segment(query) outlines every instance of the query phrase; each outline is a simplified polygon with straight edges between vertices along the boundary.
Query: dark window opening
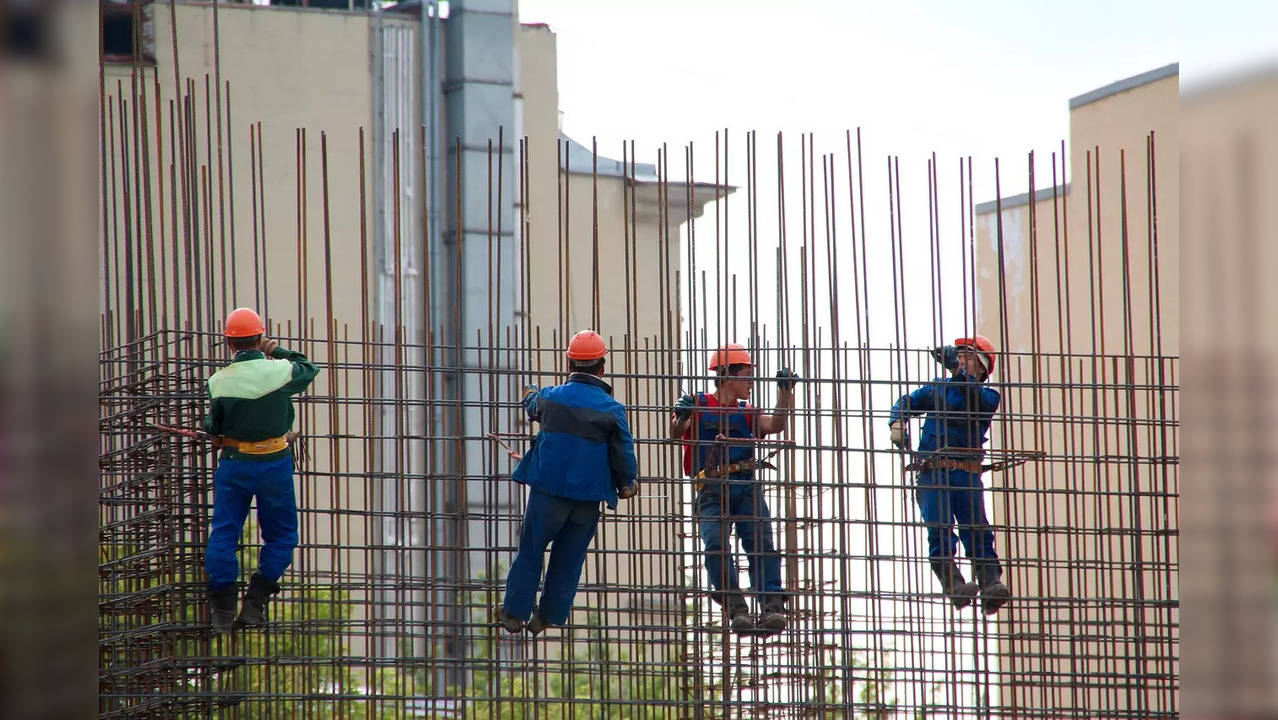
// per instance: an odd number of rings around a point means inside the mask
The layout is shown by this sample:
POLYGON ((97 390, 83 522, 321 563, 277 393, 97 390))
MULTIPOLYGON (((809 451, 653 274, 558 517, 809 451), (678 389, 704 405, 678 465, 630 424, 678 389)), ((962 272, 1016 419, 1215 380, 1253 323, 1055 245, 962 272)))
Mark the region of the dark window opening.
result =
POLYGON ((42 58, 50 51, 47 28, 47 13, 38 7, 0 7, 0 56, 31 59, 42 58))
POLYGON ((141 20, 143 24, 142 30, 149 28, 150 10, 149 3, 145 4, 136 17, 133 3, 109 2, 101 2, 100 7, 102 42, 102 60, 108 62, 132 62, 139 60, 149 63, 154 63, 154 55, 151 49, 149 33, 139 31, 136 21, 141 20))

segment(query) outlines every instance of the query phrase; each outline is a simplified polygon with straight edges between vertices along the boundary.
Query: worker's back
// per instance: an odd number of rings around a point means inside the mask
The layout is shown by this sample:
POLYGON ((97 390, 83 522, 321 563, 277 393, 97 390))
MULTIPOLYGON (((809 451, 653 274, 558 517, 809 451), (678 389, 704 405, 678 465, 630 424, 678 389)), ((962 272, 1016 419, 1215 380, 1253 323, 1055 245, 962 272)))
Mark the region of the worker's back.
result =
MULTIPOLYGON (((269 358, 256 349, 238 351, 232 363, 213 374, 206 383, 210 398, 210 410, 203 422, 203 429, 210 434, 251 442, 284 435, 293 427, 295 415, 290 396, 303 392, 318 374, 318 368, 301 353, 277 347, 269 358)), ((262 455, 240 453, 229 446, 224 448, 222 457, 231 459, 270 460, 285 455, 284 451, 262 455)))
POLYGON ((598 377, 587 373, 573 373, 565 384, 530 393, 523 403, 530 419, 541 422, 541 430, 513 473, 513 479, 549 494, 570 499, 607 502, 610 507, 616 507, 618 488, 628 486, 637 474, 637 464, 624 406, 612 397, 610 386, 598 377))

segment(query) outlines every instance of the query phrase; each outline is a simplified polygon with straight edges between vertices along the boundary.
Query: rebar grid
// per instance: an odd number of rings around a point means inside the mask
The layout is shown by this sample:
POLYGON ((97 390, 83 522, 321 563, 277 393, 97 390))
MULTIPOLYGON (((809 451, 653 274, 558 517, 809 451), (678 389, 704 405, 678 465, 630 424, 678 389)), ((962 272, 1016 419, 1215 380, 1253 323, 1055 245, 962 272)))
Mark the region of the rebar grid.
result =
MULTIPOLYGON (((1088 155, 1085 238, 1071 248, 1064 194, 1046 219, 1030 204, 1021 246, 1004 245, 1004 212, 995 214, 991 243, 978 244, 970 159, 959 161, 959 213, 944 212, 938 161, 903 194, 900 160, 888 158, 885 188, 865 181, 858 130, 819 158, 813 136, 760 153, 756 133, 715 137, 713 184, 695 182, 705 148, 660 149, 651 180, 625 145, 620 184, 598 175, 569 170, 570 145, 556 140, 556 167, 535 165, 539 139, 520 138, 510 167, 504 134, 493 139, 487 176, 448 190, 456 207, 401 208, 400 182, 411 174, 424 184, 427 131, 400 129, 374 148, 359 128, 340 151, 357 156, 357 177, 329 177, 330 136, 295 130, 293 199, 266 184, 265 164, 283 156, 257 121, 232 134, 230 82, 172 78, 139 65, 112 90, 103 79, 100 632, 102 717, 1049 717, 1171 717, 1178 711, 1177 356, 1162 340, 1153 136, 1146 148, 1147 234, 1128 232, 1127 157, 1121 158, 1121 191, 1100 190, 1100 150, 1088 155), (193 427, 206 407, 203 380, 227 360, 217 330, 228 309, 250 303, 270 319, 271 335, 322 365, 322 376, 298 403, 303 446, 297 474, 301 543, 265 629, 213 635, 204 616, 202 563, 216 459, 206 444, 157 432, 154 425, 193 427), (525 493, 508 475, 534 431, 516 412, 519 387, 562 382, 565 338, 585 324, 600 329, 610 344, 608 378, 628 408, 640 459, 642 494, 603 518, 569 625, 536 639, 503 635, 490 621, 518 535, 525 493), (746 343, 757 363, 754 404, 772 406, 771 374, 784 365, 800 371, 797 409, 775 471, 760 472, 794 605, 790 628, 774 639, 729 634, 711 602, 679 443, 666 438, 672 404, 683 392, 712 389, 705 358, 725 341, 746 343), (1002 338, 993 385, 1004 397, 991 434, 990 460, 1039 449, 1043 458, 986 476, 988 505, 1015 599, 994 618, 952 611, 930 576, 907 456, 887 443, 887 411, 896 397, 941 373, 922 347, 976 331, 1002 338), (474 195, 500 209, 504 173, 514 173, 519 227, 511 242, 490 210, 486 249, 446 241, 438 254, 422 251, 428 218, 446 217, 474 195), (491 287, 483 325, 467 324, 460 295, 441 308, 429 286, 460 287, 474 257, 487 258, 491 287), (372 196, 366 160, 381 151, 391 157, 386 198, 372 196), (620 236, 600 231, 600 195, 623 209, 620 236), (390 203, 394 216, 379 248, 368 210, 390 203), (330 217, 359 215, 360 237, 334 237, 330 217), (1122 229, 1101 231, 1102 207, 1122 209, 1122 229), (714 218, 697 217, 695 195, 709 186, 714 218), (736 199, 727 184, 743 151, 747 169, 736 199), (866 191, 888 203, 888 213, 866 212, 866 191), (502 257, 517 259, 518 277, 501 277, 502 257), (389 316, 375 309, 380 285, 391 300, 389 316), (553 213, 539 201, 554 187, 553 213), (401 320, 415 307, 420 327, 401 320)), ((253 568, 257 532, 250 517, 240 565, 253 568)))
MULTIPOLYGON (((1135 527, 1128 502, 1153 517, 1176 501, 1167 490, 1124 491, 1108 466, 1117 461, 1165 471, 1175 458, 1099 457, 1052 451, 1034 466, 1013 469, 992 493, 994 508, 1057 502, 1100 508, 1092 526, 1025 527, 1001 518, 996 528, 1013 587, 1026 587, 1035 573, 1064 573, 1086 593, 1062 588, 1015 600, 997 622, 952 613, 930 583, 910 491, 897 451, 827 443, 818 436, 840 425, 849 436, 884 421, 881 408, 822 408, 815 385, 855 395, 874 382, 848 380, 806 384, 794 450, 784 451, 778 478, 764 478, 771 506, 796 508, 780 518, 789 586, 797 595, 795 628, 778 639, 738 639, 726 633, 703 595, 704 575, 690 509, 691 490, 657 431, 669 416, 666 403, 631 403, 643 468, 643 496, 604 519, 570 626, 548 640, 509 639, 489 623, 488 611, 501 597, 502 566, 514 555, 522 492, 504 476, 511 462, 485 437, 380 436, 363 433, 360 415, 388 406, 407 416, 414 408, 389 397, 346 398, 317 391, 305 397, 300 414, 311 461, 298 472, 303 542, 268 630, 220 638, 207 631, 201 606, 203 542, 211 496, 212 454, 196 441, 154 434, 150 427, 198 415, 203 402, 199 382, 217 363, 176 357, 178 348, 213 343, 214 336, 162 332, 123 357, 104 357, 104 372, 132 366, 134 378, 103 389, 102 530, 104 699, 136 715, 150 701, 168 713, 227 704, 228 713, 255 716, 270 707, 392 716, 445 699, 464 714, 523 713, 552 701, 581 706, 576 712, 678 717, 695 713, 791 717, 870 712, 874 703, 854 695, 868 687, 895 694, 894 711, 981 713, 982 697, 1013 682, 1049 693, 1125 693, 1128 686, 1174 698, 1175 598, 1160 587, 1176 572, 1172 527, 1135 527), (433 442, 456 441, 491 449, 493 464, 471 473, 401 473, 386 479, 355 460, 370 441, 388 439, 421 449, 433 442), (468 514, 467 523, 485 537, 468 545, 422 542, 413 529, 458 524, 458 514, 435 506, 386 507, 379 502, 389 480, 408 498, 412 487, 457 482, 465 495, 508 502, 510 510, 468 514), (1069 656, 1038 656, 1043 669, 1027 673, 1008 658, 1020 642, 1071 646, 1069 656), (448 576, 432 570, 459 554, 472 555, 472 576, 448 576), (1110 583, 1138 577, 1152 592, 1139 599, 1110 583), (1069 493, 1050 486, 1052 476, 1081 478, 1082 486, 1069 493), (1058 556, 1040 549, 1059 544, 1097 547, 1096 555, 1068 550, 1058 556), (1145 546, 1145 558, 1135 565, 1122 554, 1127 541, 1145 546), (1134 678, 1127 647, 1142 650, 1147 668, 1134 678), (1022 618, 1035 613, 1052 621, 1035 629, 1020 630, 1022 618), (337 422, 320 432, 321 416, 336 406, 337 422), (571 698, 555 682, 579 682, 571 698), (1113 668, 1080 674, 1089 663, 1113 668)), ((336 387, 372 386, 387 371, 430 372, 433 368, 343 361, 364 345, 346 340, 325 367, 336 387)), ((1002 417, 1016 430, 1050 424, 1077 436, 1100 425, 1086 418, 1002 417)), ((1056 390, 1063 399, 1126 389, 1086 383, 1056 390)), ((1149 420, 1141 433, 1175 430, 1171 420, 1149 420)), ((885 350, 846 350, 847 355, 901 355, 885 350)), ((932 363, 923 353, 910 352, 915 367, 932 363)), ((613 378, 619 386, 644 376, 613 378)))

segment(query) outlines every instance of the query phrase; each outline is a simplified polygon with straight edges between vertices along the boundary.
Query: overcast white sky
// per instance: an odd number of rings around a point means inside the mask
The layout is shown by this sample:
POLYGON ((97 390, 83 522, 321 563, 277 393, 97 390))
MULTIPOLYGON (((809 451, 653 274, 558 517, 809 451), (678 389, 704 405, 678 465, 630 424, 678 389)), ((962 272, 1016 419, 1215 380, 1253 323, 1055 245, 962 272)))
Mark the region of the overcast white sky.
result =
MULTIPOLYGON (((1187 84, 1211 71, 1273 50, 1278 3, 1191 2, 1092 0, 1058 3, 1012 1, 972 2, 917 0, 910 2, 711 0, 645 0, 641 2, 601 2, 597 0, 519 0, 520 21, 548 23, 558 36, 560 101, 566 133, 581 141, 597 135, 602 153, 617 155, 622 139, 635 139, 641 160, 651 160, 658 143, 709 142, 715 129, 758 130, 763 138, 776 131, 813 131, 833 145, 847 128, 861 127, 870 149, 901 155, 903 167, 935 150, 945 166, 962 154, 981 160, 999 156, 1021 168, 1028 149, 1050 153, 1068 133, 1068 98, 1171 62, 1182 61, 1182 81, 1187 84)), ((1005 195, 1025 190, 1024 172, 1003 179, 1005 195)), ((992 179, 977 179, 977 201, 991 198, 992 179)))

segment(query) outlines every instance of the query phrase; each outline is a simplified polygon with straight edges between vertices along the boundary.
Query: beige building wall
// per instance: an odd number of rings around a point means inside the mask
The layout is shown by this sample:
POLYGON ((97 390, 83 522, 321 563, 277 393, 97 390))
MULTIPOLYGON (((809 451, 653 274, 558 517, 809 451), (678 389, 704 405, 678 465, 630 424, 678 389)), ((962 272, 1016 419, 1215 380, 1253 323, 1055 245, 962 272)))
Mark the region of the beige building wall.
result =
POLYGON ((1188 240, 1181 272, 1184 297, 1184 483, 1181 520, 1184 533, 1182 605, 1184 612, 1184 717, 1278 717, 1278 494, 1274 458, 1275 406, 1274 326, 1278 326, 1278 286, 1272 280, 1278 252, 1278 140, 1272 119, 1278 114, 1278 67, 1271 65, 1186 90, 1181 110, 1184 199, 1181 214, 1188 240))
MULTIPOLYGON (((171 272, 175 243, 180 266, 192 261, 183 234, 180 202, 176 238, 172 210, 170 102, 175 99, 174 72, 191 95, 195 138, 191 141, 201 183, 193 205, 202 218, 196 238, 212 259, 213 288, 206 289, 208 322, 196 327, 218 332, 227 308, 254 306, 266 317, 270 334, 302 340, 285 342, 320 364, 323 371, 307 393, 318 400, 299 411, 297 427, 309 436, 311 481, 297 480, 302 542, 290 571, 318 586, 330 581, 347 589, 355 621, 378 602, 366 581, 378 554, 364 548, 387 538, 377 522, 357 512, 331 515, 325 511, 364 509, 384 492, 368 474, 367 443, 329 440, 333 434, 362 433, 371 419, 357 403, 329 404, 318 398, 358 396, 386 379, 334 368, 334 363, 370 361, 365 345, 323 342, 367 335, 361 328, 376 312, 378 266, 374 256, 377 209, 372 200, 375 169, 375 58, 379 25, 406 48, 417 43, 417 23, 391 16, 222 4, 216 9, 220 49, 214 44, 214 8, 208 4, 175 4, 177 56, 173 44, 169 5, 154 3, 155 65, 143 68, 139 86, 145 91, 152 150, 152 187, 158 292, 189 291, 184 275, 171 272), (219 57, 223 85, 222 175, 219 179, 216 81, 219 57), (261 129, 261 176, 252 168, 250 127, 261 129), (365 228, 361 230, 360 129, 364 134, 365 228), (254 247, 264 248, 264 267, 254 280, 254 247), (327 287, 331 287, 332 332, 325 331, 327 287), (327 142, 327 215, 321 148, 327 142), (155 80, 159 79, 159 131, 155 122, 155 80), (260 195, 255 208, 253 177, 260 195), (303 329, 299 318, 314 319, 303 329), (304 146, 297 129, 306 128, 304 146)), ((119 91, 132 106, 132 64, 105 65, 105 87, 116 104, 119 91)), ((215 337, 204 346, 179 350, 182 357, 223 358, 226 350, 215 337)), ((114 203, 123 213, 122 174, 107 179, 109 211, 114 203)), ((99 262, 99 283, 106 282, 105 268, 121 266, 120 255, 99 262)), ((109 213, 108 232, 124 233, 123 215, 109 213)), ((189 329, 185 316, 163 323, 165 329, 189 329)), ((245 552, 245 568, 255 567, 256 552, 245 552)), ((404 209, 403 227, 412 227, 412 208, 404 209)), ((144 277, 137 292, 145 297, 151 283, 144 277)), ((351 652, 363 652, 362 639, 352 641, 351 652)), ((421 169, 406 161, 405 178, 421 169)), ((116 318, 125 296, 110 309, 116 318)), ((143 325, 141 335, 158 329, 143 325)), ((421 552, 410 560, 421 565, 421 552)))
MULTIPOLYGON (((199 166, 208 168, 214 208, 219 198, 217 156, 216 60, 220 54, 220 76, 230 89, 223 88, 223 146, 234 151, 234 195, 229 171, 223 196, 234 201, 235 215, 225 219, 227 242, 234 226, 237 263, 227 305, 255 303, 252 254, 254 239, 253 205, 250 184, 250 126, 261 123, 263 148, 261 185, 264 191, 264 232, 269 296, 263 300, 273 324, 297 326, 299 281, 307 286, 308 305, 300 310, 310 317, 325 317, 325 282, 323 183, 320 151, 323 133, 328 147, 329 221, 332 252, 334 317, 355 325, 361 318, 360 253, 359 131, 364 128, 366 170, 371 184, 374 113, 373 48, 374 18, 371 14, 219 5, 220 48, 215 47, 212 5, 179 3, 175 6, 178 43, 177 66, 184 89, 188 78, 193 82, 199 166), (305 128, 305 175, 298 177, 298 128, 305 128), (305 183, 307 213, 298 218, 299 180, 305 183), (213 120, 211 158, 207 141, 208 119, 213 120), (214 107, 205 108, 205 78, 214 107)), ((153 180, 157 197, 169 188, 169 102, 173 100, 175 63, 168 5, 155 3, 155 66, 144 73, 149 115, 154 115, 153 73, 158 73, 163 146, 152 153, 167 173, 153 180)), ((131 64, 107 65, 105 82, 112 96, 120 82, 127 101, 131 100, 131 64)), ((415 23, 387 16, 382 22, 417 36, 415 23)), ((222 232, 215 214, 211 240, 220 246, 222 232)), ((220 259, 214 273, 220 284, 220 259)), ((171 227, 164 227, 169 244, 171 227)))
POLYGON ((987 478, 1000 551, 1008 561, 1015 603, 1001 618, 1000 666, 1006 671, 1004 704, 1026 709, 1086 708, 1104 713, 1133 709, 1168 711, 1177 706, 1178 609, 1177 530, 1176 397, 1155 388, 1178 384, 1179 300, 1178 72, 1172 65, 1071 100, 1071 175, 1068 188, 1051 189, 1005 202, 1001 230, 1004 259, 1000 289, 997 215, 987 202, 977 214, 977 328, 1007 354, 994 380, 1005 383, 1001 419, 992 431, 993 448, 1045 450, 1050 459, 987 478), (1153 132, 1157 251, 1152 251, 1146 137, 1153 132))

